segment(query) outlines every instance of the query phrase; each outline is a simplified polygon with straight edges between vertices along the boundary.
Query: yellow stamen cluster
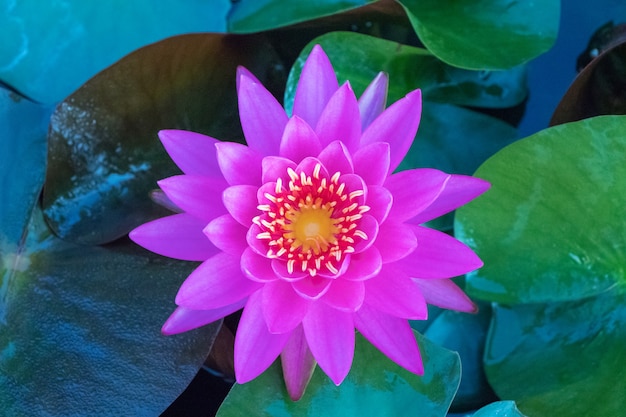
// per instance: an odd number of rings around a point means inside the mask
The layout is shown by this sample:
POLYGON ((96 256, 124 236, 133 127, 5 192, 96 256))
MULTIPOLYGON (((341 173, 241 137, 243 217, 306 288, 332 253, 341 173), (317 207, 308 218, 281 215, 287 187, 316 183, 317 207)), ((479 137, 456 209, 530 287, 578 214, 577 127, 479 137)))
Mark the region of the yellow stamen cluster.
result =
POLYGON ((345 255, 354 252, 357 241, 369 239, 366 233, 359 229, 360 220, 369 207, 364 205, 359 205, 356 200, 364 194, 363 190, 347 191, 345 183, 339 183, 341 173, 337 172, 328 179, 321 174, 321 164, 316 164, 311 175, 306 175, 303 171, 299 174, 289 167, 287 172, 289 180, 285 187, 280 177, 277 182, 273 193, 264 193, 268 203, 257 207, 263 213, 252 220, 263 230, 256 237, 267 242, 267 257, 286 261, 288 273, 302 271, 314 276, 320 271, 332 274, 337 274, 345 255))

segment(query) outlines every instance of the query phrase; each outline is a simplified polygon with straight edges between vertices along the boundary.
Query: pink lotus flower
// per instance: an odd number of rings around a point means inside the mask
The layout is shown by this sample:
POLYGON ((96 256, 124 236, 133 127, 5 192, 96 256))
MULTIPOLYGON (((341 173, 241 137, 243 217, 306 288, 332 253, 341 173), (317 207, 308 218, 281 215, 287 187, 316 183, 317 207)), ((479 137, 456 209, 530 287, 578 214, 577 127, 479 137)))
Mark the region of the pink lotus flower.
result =
POLYGON ((287 388, 293 400, 301 397, 316 364, 339 386, 349 372, 354 354, 355 328, 388 357, 414 374, 424 373, 418 345, 407 319, 427 319, 427 303, 460 311, 475 312, 474 304, 449 278, 480 268, 482 261, 467 247, 445 233, 419 226, 481 195, 490 185, 482 179, 459 175, 450 175, 434 169, 417 169, 393 173, 411 146, 420 121, 421 93, 417 89, 385 110, 387 79, 381 72, 357 102, 349 83, 339 86, 331 64, 320 46, 315 46, 307 60, 298 85, 291 117, 251 73, 241 67, 237 74, 240 118, 248 146, 225 142, 192 132, 168 130, 159 133, 165 148, 184 174, 159 181, 159 186, 181 212, 140 226, 129 234, 136 243, 163 256, 203 262, 183 283, 176 297, 177 308, 162 328, 166 335, 197 328, 243 308, 235 342, 235 368, 237 381, 242 384, 259 376, 280 354, 287 388))

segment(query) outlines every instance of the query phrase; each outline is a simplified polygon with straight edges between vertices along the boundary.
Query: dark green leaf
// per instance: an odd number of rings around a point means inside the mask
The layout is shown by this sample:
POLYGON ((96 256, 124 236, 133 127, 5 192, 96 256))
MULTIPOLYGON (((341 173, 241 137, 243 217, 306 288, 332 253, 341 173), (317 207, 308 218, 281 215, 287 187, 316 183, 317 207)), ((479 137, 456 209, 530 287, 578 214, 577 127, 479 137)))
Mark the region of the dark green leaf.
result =
POLYGON ((168 337, 160 335, 160 326, 175 307, 173 301, 178 286, 190 271, 194 264, 175 261, 147 253, 129 242, 107 247, 83 247, 63 242, 51 236, 38 211, 31 226, 28 244, 20 253, 2 254, 13 257, 14 262, 1 268, 2 286, 0 290, 0 408, 6 416, 122 416, 155 416, 165 409, 184 389, 200 367, 210 348, 220 323, 183 335, 168 337))
POLYGON ((271 70, 278 62, 273 50, 263 36, 197 34, 171 38, 136 51, 96 76, 60 104, 53 115, 50 132, 48 166, 43 203, 45 215, 54 232, 65 239, 86 244, 99 244, 116 239, 146 220, 163 215, 163 211, 149 201, 148 192, 155 187, 157 180, 178 172, 163 149, 157 137, 158 130, 175 128, 197 131, 221 139, 243 141, 238 116, 235 87, 237 65, 244 65, 265 82, 272 76, 278 76, 274 85, 285 85, 282 78, 271 70))
POLYGON ((544 304, 521 305, 512 307, 496 306, 492 328, 486 348, 485 363, 487 376, 497 394, 502 398, 515 399, 521 411, 532 417, 577 417, 581 416, 612 417, 622 415, 626 406, 626 381, 624 375, 626 328, 626 296, 623 285, 598 296, 578 301, 544 304))
POLYGON ((316 369, 304 395, 298 402, 293 402, 286 392, 279 362, 275 362, 268 370, 255 380, 243 385, 235 385, 218 412, 218 417, 232 417, 245 415, 283 417, 318 416, 323 415, 328 417, 405 416, 413 410, 422 417, 444 417, 457 388, 460 375, 460 364, 458 355, 437 346, 416 333, 425 365, 425 373, 423 377, 416 376, 393 363, 362 337, 358 334, 353 366, 345 381, 337 388, 324 373, 316 369))
POLYGON ((18 2, 3 2, 0 18, 0 79, 35 100, 52 103, 60 101, 99 71, 112 64, 126 54, 140 47, 174 35, 196 32, 223 32, 226 28, 226 16, 230 8, 230 0, 213 0, 208 2, 168 0, 156 2, 147 0, 129 2, 117 0, 104 2, 74 0, 41 2, 37 0, 22 0, 18 2))
POLYGON ((466 290, 477 297, 509 304, 574 300, 600 293, 617 284, 626 284, 625 264, 626 226, 623 216, 626 199, 626 116, 603 116, 547 129, 511 145, 499 152, 479 168, 475 175, 491 182, 493 188, 477 200, 457 210, 455 228, 457 235, 474 249, 485 263, 484 267, 468 275, 466 290))
POLYGON ((559 24, 560 4, 559 0, 546 0, 537 2, 506 0, 398 0, 405 8, 420 39, 431 52, 445 62, 462 68, 477 69, 507 69, 526 62, 551 48, 556 38, 559 24))

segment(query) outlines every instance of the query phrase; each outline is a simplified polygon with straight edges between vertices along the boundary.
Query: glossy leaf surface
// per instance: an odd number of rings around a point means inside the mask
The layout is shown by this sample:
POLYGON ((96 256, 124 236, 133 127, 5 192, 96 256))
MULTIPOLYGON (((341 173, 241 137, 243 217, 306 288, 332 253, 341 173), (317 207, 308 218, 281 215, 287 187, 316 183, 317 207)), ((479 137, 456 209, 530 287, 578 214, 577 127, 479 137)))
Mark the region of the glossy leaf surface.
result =
POLYGON ((514 401, 499 401, 488 405, 482 408, 472 415, 474 417, 525 417, 518 409, 514 401))
POLYGON ((164 211, 148 199, 149 190, 156 188, 156 181, 178 172, 158 140, 157 132, 162 129, 183 129, 201 132, 220 139, 242 141, 243 136, 239 122, 236 97, 236 67, 242 64, 264 81, 268 78, 267 69, 273 67, 277 59, 271 47, 262 36, 247 36, 199 34, 171 38, 136 51, 92 79, 59 105, 52 117, 49 139, 48 168, 43 200, 44 213, 54 232, 64 239, 85 244, 100 244, 114 240, 146 220, 164 215, 164 211))
POLYGON ((245 415, 281 417, 286 416, 298 417, 323 415, 331 417, 374 416, 405 416, 408 410, 419 410, 419 415, 426 417, 445 416, 457 388, 460 375, 460 364, 458 355, 445 349, 438 347, 416 333, 425 367, 424 377, 416 376, 393 363, 361 336, 357 335, 354 361, 350 372, 344 382, 338 387, 320 370, 316 369, 304 395, 298 402, 292 402, 285 389, 280 365, 278 361, 257 379, 243 385, 235 385, 229 394, 218 413, 218 417, 231 417, 245 415))
POLYGON ((471 246, 485 263, 484 267, 468 275, 466 289, 472 296, 508 304, 573 300, 601 293, 615 285, 626 283, 624 271, 626 238, 626 224, 623 219, 626 196, 626 117, 620 116, 604 116, 554 127, 512 144, 495 155, 479 168, 475 175, 491 182, 492 187, 488 193, 457 211, 456 233, 458 237, 471 246))

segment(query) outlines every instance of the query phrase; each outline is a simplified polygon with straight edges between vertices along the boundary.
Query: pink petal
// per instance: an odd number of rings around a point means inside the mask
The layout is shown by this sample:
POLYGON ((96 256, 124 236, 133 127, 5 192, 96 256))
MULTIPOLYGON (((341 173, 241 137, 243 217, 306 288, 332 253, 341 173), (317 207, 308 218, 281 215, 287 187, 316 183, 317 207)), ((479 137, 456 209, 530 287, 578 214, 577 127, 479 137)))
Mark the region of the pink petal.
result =
POLYGON ((273 334, 268 331, 262 311, 262 295, 260 290, 251 295, 243 311, 236 333, 234 351, 234 361, 237 383, 242 384, 255 378, 268 368, 284 348, 290 336, 290 333, 278 334, 273 334))
POLYGON ((380 72, 369 85, 358 100, 358 104, 361 117, 362 129, 364 130, 384 111, 387 99, 388 83, 388 77, 386 73, 380 72))
POLYGON ((317 165, 320 165, 320 169, 319 174, 320 178, 330 178, 328 171, 319 159, 314 157, 306 157, 296 166, 295 172, 298 174, 304 173, 308 176, 312 176, 317 165))
POLYGON ((390 145, 385 142, 375 142, 359 149, 354 155, 354 171, 357 175, 361 176, 368 185, 382 185, 388 176, 390 163, 390 145))
POLYGON ((287 158, 298 163, 308 156, 316 156, 321 152, 322 147, 317 136, 311 127, 302 119, 297 116, 290 118, 285 128, 280 144, 280 156, 287 158))
POLYGON ((262 82, 251 72, 246 68, 242 66, 238 66, 237 68, 236 85, 236 89, 238 93, 240 86, 240 79, 244 76, 254 83, 258 84, 262 84, 262 82))
POLYGON ((338 180, 340 184, 344 183, 348 193, 356 191, 364 191, 363 195, 362 195, 351 200, 352 204, 355 202, 360 205, 364 205, 367 198, 367 186, 363 179, 359 176, 354 174, 345 174, 340 176, 338 180))
POLYGON ((296 401, 301 398, 311 378, 316 365, 316 362, 308 346, 302 326, 298 326, 292 333, 281 354, 281 360, 284 378, 286 387, 292 401, 296 401))
POLYGON ((354 246, 354 250, 356 254, 358 254, 367 250, 375 243, 377 242, 379 231, 379 225, 375 218, 368 214, 364 214, 358 225, 357 229, 364 233, 368 239, 357 241, 354 246))
POLYGON ((258 152, 244 145, 230 142, 224 142, 216 144, 218 163, 225 179, 231 185, 248 184, 257 186, 261 185, 261 165, 262 157, 258 152))
POLYGON ((387 314, 405 319, 422 320, 426 319, 428 314, 426 302, 417 284, 404 273, 392 264, 385 264, 378 275, 364 282, 366 294, 364 303, 387 314))
POLYGON ((284 333, 292 331, 297 326, 301 324, 302 320, 307 313, 310 302, 301 297, 295 293, 290 283, 278 280, 266 284, 262 290, 263 296, 262 301, 265 320, 270 333, 284 333))
POLYGON ((420 224, 429 221, 455 209, 469 202, 489 189, 492 184, 482 179, 469 176, 459 175, 453 174, 447 182, 442 192, 435 201, 415 217, 409 220, 412 223, 420 224))
POLYGON ((300 269, 295 269, 290 272, 287 267, 287 262, 283 260, 279 259, 273 259, 271 262, 271 266, 273 270, 275 275, 279 276, 283 280, 289 282, 293 282, 301 280, 309 276, 309 273, 300 269))
POLYGON ((241 270, 239 257, 228 254, 222 252, 210 258, 193 271, 181 286, 175 300, 177 305, 196 310, 206 310, 218 308, 235 303, 246 297, 263 285, 245 278, 241 270))
POLYGON ((362 135, 361 142, 361 147, 377 142, 386 142, 390 144, 390 165, 388 173, 393 172, 404 158, 414 140, 419 125, 421 113, 421 94, 420 90, 415 90, 393 104, 371 123, 362 135))
POLYGON ((255 78, 251 78, 248 72, 239 70, 237 75, 238 81, 238 93, 239 113, 242 127, 248 146, 262 155, 278 155, 280 140, 287 122, 288 118, 283 108, 273 95, 261 84, 255 78))
POLYGON ((393 195, 393 205, 389 216, 397 221, 404 221, 414 217, 433 203, 441 194, 451 176, 441 171, 427 168, 415 169, 399 172, 388 177, 384 185, 393 195))
POLYGON ((371 343, 392 360, 399 365, 413 373, 420 375, 424 373, 423 365, 418 345, 414 333, 407 320, 389 315, 381 312, 366 305, 365 305, 354 315, 354 322, 356 327, 363 335, 371 343))
POLYGON ((360 308, 363 302, 365 293, 365 287, 362 281, 338 279, 331 284, 329 289, 321 299, 330 306, 338 310, 348 312, 354 312, 360 308))
POLYGON ((353 173, 353 166, 349 151, 341 141, 333 141, 324 148, 319 155, 318 158, 330 174, 332 175, 339 171, 342 174, 353 173))
POLYGON ((303 321, 303 328, 310 350, 321 368, 337 386, 343 381, 349 372, 352 363, 354 352, 355 334, 352 313, 339 311, 323 303, 315 302, 310 307, 309 312, 303 321))
POLYGON ((266 240, 263 240, 256 237, 264 231, 261 228, 255 224, 252 224, 249 229, 246 235, 246 240, 250 248, 256 253, 266 259, 268 252, 269 247, 266 240))
POLYGON ((359 144, 361 133, 361 124, 359 108, 353 91, 349 83, 345 83, 333 94, 320 116, 319 120, 315 126, 315 130, 323 147, 334 141, 340 140, 350 151, 356 151, 359 144))
POLYGON ((216 321, 243 308, 248 299, 243 299, 237 302, 220 308, 209 310, 194 310, 183 307, 177 307, 164 324, 161 330, 164 335, 172 335, 188 331, 216 321))
POLYGON ((382 267, 382 259, 379 251, 374 245, 365 251, 358 254, 352 254, 351 257, 349 269, 341 276, 341 279, 346 280, 361 281, 369 279, 377 275, 380 271, 382 267))
POLYGON ((277 280, 279 277, 274 272, 271 266, 271 260, 259 255, 251 248, 247 248, 243 253, 241 257, 241 268, 245 276, 254 281, 258 282, 265 283, 277 280))
POLYGON ((165 217, 143 224, 129 233, 129 237, 137 244, 157 254, 177 259, 192 261, 203 261, 220 252, 207 238, 202 232, 202 228, 206 225, 204 221, 184 213, 165 217))
POLYGON ((285 185, 288 178, 287 172, 288 168, 295 169, 297 164, 289 159, 277 156, 268 156, 262 159, 262 183, 266 183, 270 182, 275 183, 280 177, 285 185))
POLYGON ((219 141, 211 137, 198 133, 181 130, 162 130, 158 134, 163 145, 171 158, 184 173, 190 175, 200 175, 213 178, 221 178, 222 175, 217 162, 215 146, 219 141))
POLYGON ((319 276, 308 276, 302 279, 292 282, 293 289, 302 297, 312 300, 317 300, 325 294, 334 280, 332 279, 319 276))
POLYGON ((478 308, 468 296, 450 279, 417 279, 414 280, 420 289, 428 303, 436 306, 442 308, 464 312, 473 313, 477 312, 478 308))
POLYGON ((172 202, 181 209, 193 216, 206 221, 207 223, 214 218, 226 213, 226 209, 222 203, 222 193, 228 184, 222 179, 213 179, 206 177, 191 175, 179 175, 160 180, 158 184, 172 202))
POLYGON ((393 197, 390 191, 388 191, 385 187, 374 185, 369 185, 366 205, 370 207, 368 214, 372 216, 377 220, 379 224, 385 221, 391 209, 393 201, 393 197))
POLYGON ((323 110, 335 91, 339 88, 334 70, 326 54, 319 45, 315 45, 308 57, 303 67, 297 87, 294 101, 293 114, 303 119, 311 126, 316 126, 319 118, 323 110))
POLYGON ((252 223, 253 218, 260 214, 260 212, 257 208, 258 205, 257 194, 258 187, 250 185, 235 185, 225 189, 222 196, 224 205, 233 218, 244 226, 249 227, 252 223))
POLYGON ((419 226, 409 226, 414 232, 418 242, 417 249, 410 255, 397 262, 397 265, 413 278, 449 278, 465 274, 481 267, 483 263, 477 255, 468 247, 457 239, 439 231, 419 226))
POLYGON ((246 235, 247 229, 239 223, 230 215, 226 214, 211 221, 203 230, 204 234, 210 239, 213 244, 223 251, 233 255, 240 256, 247 247, 246 235))
POLYGON ((391 221, 387 221, 380 226, 379 232, 375 244, 381 255, 383 264, 393 262, 403 258, 412 253, 419 246, 419 242, 410 226, 404 224, 391 221))

